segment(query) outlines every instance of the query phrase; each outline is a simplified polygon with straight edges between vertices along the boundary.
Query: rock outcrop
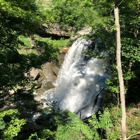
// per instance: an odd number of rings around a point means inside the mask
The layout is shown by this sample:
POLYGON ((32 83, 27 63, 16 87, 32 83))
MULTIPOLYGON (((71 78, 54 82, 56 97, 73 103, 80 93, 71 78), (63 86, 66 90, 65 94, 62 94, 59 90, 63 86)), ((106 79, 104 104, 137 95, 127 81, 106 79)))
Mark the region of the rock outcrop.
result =
POLYGON ((71 34, 75 32, 75 29, 73 27, 65 28, 66 29, 62 28, 59 24, 44 24, 46 23, 42 24, 42 26, 39 30, 38 28, 38 33, 44 35, 48 35, 55 36, 56 38, 56 36, 60 37, 69 38, 71 37, 71 34))
POLYGON ((38 33, 44 35, 42 36, 47 36, 51 35, 52 38, 53 36, 57 38, 57 37, 61 37, 62 39, 62 37, 67 38, 75 39, 79 37, 80 36, 91 34, 89 33, 92 31, 92 27, 84 27, 80 30, 78 31, 73 27, 68 27, 64 28, 62 27, 58 24, 45 24, 45 22, 39 30, 38 28, 38 33))
MULTIPOLYGON (((38 79, 36 79, 36 83, 38 83, 36 87, 36 89, 34 93, 34 98, 36 101, 40 101, 41 97, 43 94, 44 93, 48 93, 53 91, 54 89, 55 88, 53 83, 55 82, 59 71, 59 69, 61 66, 64 60, 65 55, 69 48, 65 47, 63 48, 61 48, 60 51, 61 52, 58 56, 59 64, 60 67, 57 66, 52 63, 48 62, 44 63, 41 67, 41 69, 33 69, 35 70, 34 74, 35 72, 35 74, 38 73, 39 75, 38 79), (37 70, 39 71, 37 72, 36 72, 37 70)), ((32 75, 32 76, 35 80, 36 75, 32 75)))

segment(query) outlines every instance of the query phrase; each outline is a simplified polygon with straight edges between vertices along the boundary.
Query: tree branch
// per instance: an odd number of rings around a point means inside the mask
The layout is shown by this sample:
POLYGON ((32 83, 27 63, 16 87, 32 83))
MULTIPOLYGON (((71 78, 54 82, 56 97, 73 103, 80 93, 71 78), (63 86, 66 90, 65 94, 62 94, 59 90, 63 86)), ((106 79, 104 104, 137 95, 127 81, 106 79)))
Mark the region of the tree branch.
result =
POLYGON ((135 134, 130 135, 127 139, 126 137, 126 140, 132 139, 130 138, 133 137, 137 135, 140 135, 140 132, 139 132, 135 134))

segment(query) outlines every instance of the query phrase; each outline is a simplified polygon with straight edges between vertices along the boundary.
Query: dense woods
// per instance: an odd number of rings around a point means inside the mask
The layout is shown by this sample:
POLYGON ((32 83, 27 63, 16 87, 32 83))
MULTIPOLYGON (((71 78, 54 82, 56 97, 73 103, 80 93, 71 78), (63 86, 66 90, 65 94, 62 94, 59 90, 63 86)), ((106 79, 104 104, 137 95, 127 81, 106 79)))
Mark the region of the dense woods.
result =
MULTIPOLYGON (((140 100, 140 47, 140 0, 118 0, 114 1, 110 0, 52 0, 31 0, 21 1, 0 0, 0 65, 0 140, 21 140, 25 139, 32 140, 79 140, 83 139, 96 140, 131 139, 136 140, 140 139, 140 100), (49 115, 47 115, 41 110, 37 109, 38 102, 34 101, 33 94, 36 84, 31 78, 24 76, 33 67, 40 68, 43 63, 48 62, 52 62, 56 65, 58 65, 57 55, 61 46, 69 46, 74 41, 73 37, 77 36, 77 32, 85 27, 87 28, 92 27, 91 33, 82 37, 102 42, 98 49, 108 51, 110 58, 110 68, 111 77, 106 80, 107 87, 105 97, 104 95, 102 109, 95 115, 85 121, 78 119, 75 114, 67 111, 62 112, 54 108, 51 111, 46 109, 49 115), (126 108, 126 138, 122 135, 121 124, 122 111, 121 105, 122 101, 120 97, 120 88, 117 70, 117 61, 116 47, 117 49, 116 37, 117 27, 115 23, 114 7, 118 7, 119 11, 119 16, 121 44, 121 62, 124 84, 126 108), (56 34, 55 35, 50 33, 45 36, 41 31, 44 23, 50 27, 54 28, 59 25, 59 29, 68 33, 67 37, 56 34), (32 120, 33 113, 37 112, 42 114, 41 118, 36 121, 32 120), (25 88, 25 91, 30 84, 30 90, 28 90, 28 94, 24 94, 20 91, 25 88), (5 104, 14 104, 13 108, 5 108, 5 104), (20 104, 19 99, 27 100, 27 103, 20 104), (15 94, 10 94, 12 90, 15 94)), ((94 57, 98 57, 98 54, 94 54, 94 57)))

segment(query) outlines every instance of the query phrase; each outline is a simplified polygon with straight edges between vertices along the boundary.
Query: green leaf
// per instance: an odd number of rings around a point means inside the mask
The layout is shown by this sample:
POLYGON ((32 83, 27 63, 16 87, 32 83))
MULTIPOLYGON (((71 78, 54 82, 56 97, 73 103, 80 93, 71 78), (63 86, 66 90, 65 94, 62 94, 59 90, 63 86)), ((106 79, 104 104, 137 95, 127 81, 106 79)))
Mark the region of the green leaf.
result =
POLYGON ((4 129, 6 125, 4 121, 0 121, 0 130, 4 129))

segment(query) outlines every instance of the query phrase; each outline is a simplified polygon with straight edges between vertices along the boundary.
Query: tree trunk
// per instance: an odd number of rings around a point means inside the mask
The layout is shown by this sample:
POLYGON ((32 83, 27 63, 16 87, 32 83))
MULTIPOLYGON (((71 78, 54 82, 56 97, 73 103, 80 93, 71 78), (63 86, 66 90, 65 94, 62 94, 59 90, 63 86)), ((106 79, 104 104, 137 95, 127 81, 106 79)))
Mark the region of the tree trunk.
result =
POLYGON ((117 6, 115 5, 117 7, 114 7, 115 23, 116 27, 116 35, 117 47, 116 51, 117 67, 119 81, 120 95, 121 101, 122 117, 121 123, 122 131, 121 129, 122 135, 122 140, 126 140, 126 112, 125 101, 125 97, 124 84, 122 72, 121 59, 121 38, 120 31, 119 16, 119 11, 117 6))

